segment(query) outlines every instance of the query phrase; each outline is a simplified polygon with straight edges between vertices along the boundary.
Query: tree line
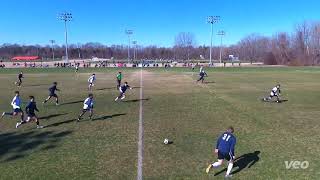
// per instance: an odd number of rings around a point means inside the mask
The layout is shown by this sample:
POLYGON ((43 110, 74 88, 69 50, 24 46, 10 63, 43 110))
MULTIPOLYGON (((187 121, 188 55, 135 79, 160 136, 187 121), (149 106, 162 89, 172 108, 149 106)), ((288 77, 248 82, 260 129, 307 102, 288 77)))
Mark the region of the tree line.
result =
MULTIPOLYGON (((290 65, 315 65, 320 64, 320 22, 304 22, 295 26, 294 30, 290 33, 286 32, 279 32, 270 37, 264 36, 257 34, 251 34, 243 38, 236 44, 222 47, 222 61, 230 61, 229 55, 233 55, 243 61, 252 62, 262 62, 273 65, 279 64, 290 65)), ((210 47, 205 45, 197 45, 195 34, 188 32, 181 32, 175 36, 173 47, 141 46, 135 46, 130 48, 131 59, 133 59, 135 54, 136 59, 167 60, 175 60, 180 61, 205 59, 209 59, 209 53, 210 47)), ((115 45, 109 46, 99 43, 87 43, 85 44, 71 44, 69 47, 69 58, 76 59, 81 58, 86 59, 94 57, 109 59, 128 59, 128 45, 115 45)), ((55 46, 45 45, 47 46, 34 45, 2 44, 0 47, 0 59, 9 59, 15 56, 39 56, 45 59, 52 59, 53 51, 56 58, 62 58, 65 54, 65 47, 56 45, 55 46)), ((212 52, 213 59, 218 60, 220 55, 220 46, 214 46, 212 52)))

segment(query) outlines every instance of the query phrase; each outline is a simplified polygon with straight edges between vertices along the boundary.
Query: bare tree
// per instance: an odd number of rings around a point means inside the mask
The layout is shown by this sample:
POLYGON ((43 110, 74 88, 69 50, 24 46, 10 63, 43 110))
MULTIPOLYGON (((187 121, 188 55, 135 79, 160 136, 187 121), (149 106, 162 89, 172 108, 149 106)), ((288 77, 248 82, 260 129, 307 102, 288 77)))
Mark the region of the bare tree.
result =
POLYGON ((190 55, 192 52, 192 50, 196 44, 196 42, 194 34, 189 32, 180 32, 175 38, 174 44, 174 48, 177 50, 174 52, 178 53, 177 56, 178 58, 190 60, 190 55))

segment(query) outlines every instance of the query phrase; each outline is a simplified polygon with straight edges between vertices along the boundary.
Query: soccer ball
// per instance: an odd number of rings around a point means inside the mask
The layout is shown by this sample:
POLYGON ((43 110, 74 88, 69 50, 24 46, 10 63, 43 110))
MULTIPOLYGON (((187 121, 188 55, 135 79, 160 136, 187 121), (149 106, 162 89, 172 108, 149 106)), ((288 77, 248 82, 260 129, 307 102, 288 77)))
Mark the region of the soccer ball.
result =
POLYGON ((166 138, 165 138, 163 143, 167 145, 169 142, 170 141, 166 138))

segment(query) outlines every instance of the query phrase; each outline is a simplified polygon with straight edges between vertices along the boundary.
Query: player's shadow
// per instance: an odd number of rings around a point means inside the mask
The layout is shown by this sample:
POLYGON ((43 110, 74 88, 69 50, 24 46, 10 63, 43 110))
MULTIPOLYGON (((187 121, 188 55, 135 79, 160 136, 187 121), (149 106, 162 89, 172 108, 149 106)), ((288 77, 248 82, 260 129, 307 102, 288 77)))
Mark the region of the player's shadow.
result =
POLYGON ((5 133, 0 135, 0 142, 1 146, 0 151, 0 163, 10 162, 27 156, 31 154, 36 154, 43 151, 57 147, 59 142, 66 136, 72 133, 72 131, 65 131, 59 132, 47 131, 43 132, 39 131, 31 131, 23 133, 17 132, 5 133))
POLYGON ((118 89, 115 87, 111 87, 107 88, 99 88, 95 90, 101 91, 105 90, 118 89))
POLYGON ((27 87, 31 87, 44 86, 49 86, 51 84, 30 84, 32 85, 27 85, 27 87))
MULTIPOLYGON (((237 169, 231 172, 233 173, 230 174, 235 174, 240 172, 244 169, 246 168, 250 168, 261 159, 259 157, 260 151, 254 151, 256 152, 244 154, 236 159, 234 163, 233 169, 237 169)), ((228 169, 226 168, 216 173, 215 176, 216 176, 226 171, 228 169)))
POLYGON ((51 127, 55 127, 63 124, 67 124, 75 121, 75 119, 69 119, 71 120, 67 120, 60 122, 58 122, 45 126, 45 128, 51 127))
POLYGON ((126 115, 126 113, 122 113, 120 114, 116 114, 104 116, 98 117, 91 120, 93 121, 100 120, 104 120, 109 119, 120 116, 122 116, 126 115))
POLYGON ((39 119, 44 119, 48 120, 52 118, 62 116, 67 114, 69 113, 57 113, 59 114, 54 114, 46 116, 39 117, 39 119))
POLYGON ((211 81, 207 82, 203 82, 203 84, 211 84, 216 83, 214 81, 211 81))
POLYGON ((61 106, 64 105, 68 105, 81 103, 84 101, 82 100, 76 100, 78 101, 73 101, 60 104, 61 106))
POLYGON ((142 99, 138 99, 128 100, 122 101, 127 103, 134 102, 147 101, 151 100, 149 99, 151 98, 146 98, 142 99))
POLYGON ((282 99, 281 101, 280 99, 278 103, 281 103, 289 101, 285 99, 282 99))

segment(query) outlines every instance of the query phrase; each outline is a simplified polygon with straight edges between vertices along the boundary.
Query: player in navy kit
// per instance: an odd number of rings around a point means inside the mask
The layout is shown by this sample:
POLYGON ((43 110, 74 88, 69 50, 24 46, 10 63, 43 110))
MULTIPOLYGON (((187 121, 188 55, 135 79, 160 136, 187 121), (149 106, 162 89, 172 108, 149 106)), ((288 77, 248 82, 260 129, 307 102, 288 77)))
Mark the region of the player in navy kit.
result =
POLYGON ((24 78, 22 70, 18 75, 18 81, 14 83, 19 87, 20 87, 22 83, 22 78, 24 78))
POLYGON ((226 132, 223 133, 219 138, 216 144, 215 151, 218 155, 218 161, 211 164, 210 164, 206 170, 206 173, 210 173, 209 172, 211 168, 217 168, 222 165, 223 161, 226 160, 229 162, 228 165, 227 171, 225 177, 228 178, 232 176, 230 174, 233 166, 233 162, 235 158, 235 153, 234 153, 236 142, 236 137, 233 135, 234 129, 233 127, 229 127, 226 132))
POLYGON ((55 91, 60 91, 57 87, 57 82, 52 83, 54 84, 49 88, 49 94, 48 98, 42 103, 45 103, 53 97, 54 97, 56 101, 56 105, 59 105, 59 100, 57 94, 56 95, 55 91))
POLYGON ((39 120, 36 115, 35 112, 35 111, 39 112, 39 111, 36 104, 34 96, 29 96, 30 100, 30 101, 26 107, 25 109, 27 116, 27 120, 25 121, 20 122, 16 124, 16 128, 17 128, 21 125, 29 122, 34 120, 36 122, 38 130, 39 129, 44 127, 39 125, 39 120))
POLYGON ((84 114, 88 111, 90 112, 89 118, 92 119, 93 113, 93 102, 94 104, 93 98, 93 94, 90 93, 86 99, 85 100, 83 104, 83 109, 77 120, 77 122, 79 122, 84 114))
POLYGON ((204 80, 205 75, 207 78, 207 74, 203 69, 199 74, 199 80, 198 78, 197 82, 201 81, 203 84, 204 80))
POLYGON ((124 85, 123 84, 120 88, 119 86, 120 95, 114 100, 117 101, 119 99, 123 100, 125 97, 125 93, 129 87, 129 89, 133 89, 127 84, 129 83, 125 82, 124 85))

